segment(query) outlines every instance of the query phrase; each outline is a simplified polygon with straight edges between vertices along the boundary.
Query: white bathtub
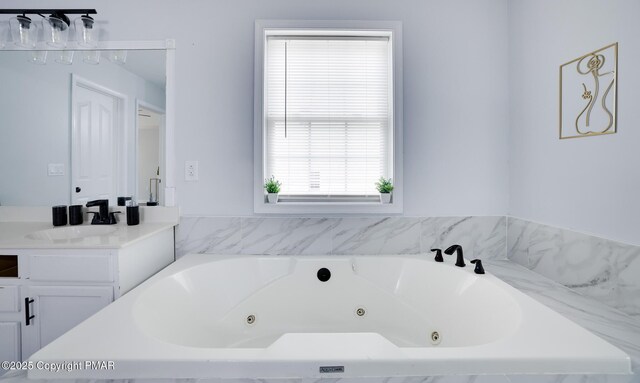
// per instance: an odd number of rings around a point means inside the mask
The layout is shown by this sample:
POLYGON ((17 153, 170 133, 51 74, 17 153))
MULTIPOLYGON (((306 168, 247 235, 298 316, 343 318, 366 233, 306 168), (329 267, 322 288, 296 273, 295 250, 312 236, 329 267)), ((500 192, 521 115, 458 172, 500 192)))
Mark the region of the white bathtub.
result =
POLYGON ((110 378, 206 378, 366 377, 417 376, 460 374, 571 374, 575 373, 630 374, 630 359, 625 353, 511 287, 490 274, 475 275, 471 264, 464 268, 432 261, 430 256, 312 256, 288 257, 187 255, 30 358, 37 361, 109 360, 115 362, 115 369, 104 371, 76 369, 64 372, 30 371, 29 377, 110 378), (325 283, 318 279, 318 270, 327 268, 332 276, 325 283))

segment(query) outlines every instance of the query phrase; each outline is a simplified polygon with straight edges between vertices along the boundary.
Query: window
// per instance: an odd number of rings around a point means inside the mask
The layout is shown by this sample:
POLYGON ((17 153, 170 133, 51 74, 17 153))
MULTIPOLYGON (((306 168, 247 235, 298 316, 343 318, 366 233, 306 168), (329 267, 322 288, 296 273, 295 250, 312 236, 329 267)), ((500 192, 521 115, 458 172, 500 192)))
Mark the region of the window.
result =
POLYGON ((401 119, 395 118, 399 103, 395 96, 398 89, 394 51, 398 40, 393 28, 294 28, 269 27, 259 22, 256 27, 256 65, 256 86, 256 109, 259 113, 256 124, 256 169, 260 189, 256 188, 256 212, 307 212, 318 211, 347 212, 351 211, 368 212, 398 211, 401 206, 401 189, 398 182, 400 172, 397 153, 401 119), (393 178, 395 186, 394 204, 380 209, 379 196, 374 184, 381 177, 393 178), (282 182, 279 207, 266 205, 262 182, 272 176, 282 182))

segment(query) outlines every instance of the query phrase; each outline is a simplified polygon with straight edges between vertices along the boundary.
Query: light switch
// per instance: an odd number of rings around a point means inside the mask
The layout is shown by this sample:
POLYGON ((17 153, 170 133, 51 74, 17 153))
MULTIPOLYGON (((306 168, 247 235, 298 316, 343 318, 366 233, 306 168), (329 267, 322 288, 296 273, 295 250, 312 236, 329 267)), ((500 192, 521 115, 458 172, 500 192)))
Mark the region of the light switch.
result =
POLYGON ((185 181, 198 181, 199 177, 198 166, 198 161, 185 161, 185 181))
POLYGON ((56 163, 52 163, 48 164, 48 176, 64 176, 64 164, 56 163))

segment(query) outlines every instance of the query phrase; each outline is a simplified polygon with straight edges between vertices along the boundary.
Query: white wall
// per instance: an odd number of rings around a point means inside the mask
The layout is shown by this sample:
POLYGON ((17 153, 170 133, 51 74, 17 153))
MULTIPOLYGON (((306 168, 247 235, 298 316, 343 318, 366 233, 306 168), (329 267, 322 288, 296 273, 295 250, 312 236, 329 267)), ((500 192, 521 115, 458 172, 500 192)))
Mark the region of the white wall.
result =
POLYGON ((0 51, 0 205, 13 205, 50 206, 58 204, 70 204, 70 141, 71 72, 120 93, 128 95, 127 138, 127 155, 130 165, 127 177, 130 194, 135 194, 136 180, 134 171, 135 157, 135 119, 137 114, 135 108, 136 98, 158 105, 164 106, 165 95, 164 90, 102 57, 100 64, 95 66, 82 63, 80 55, 76 54, 74 64, 70 66, 54 63, 53 52, 49 52, 48 64, 44 66, 27 63, 28 52, 0 51), (64 163, 64 176, 47 176, 48 163, 64 163))
MULTIPOLYGON (((400 0, 241 0, 237 1, 173 0, 68 0, 64 7, 95 7, 99 13, 97 18, 108 31, 106 38, 113 40, 146 40, 172 38, 177 40, 176 62, 177 98, 176 167, 178 204, 185 215, 252 215, 253 149, 253 33, 255 19, 331 19, 398 20, 403 22, 404 44, 405 215, 499 215, 507 212, 507 0, 400 0), (200 181, 187 184, 184 180, 184 160, 199 160, 200 181)), ((3 7, 51 6, 48 0, 4 0, 3 7)))
POLYGON ((640 128, 640 48, 640 2, 636 0, 513 0, 509 2, 510 124, 510 214, 525 219, 594 234, 612 239, 640 245, 640 128), (614 42, 619 42, 618 134, 565 140, 558 140, 558 66, 568 61, 614 42))

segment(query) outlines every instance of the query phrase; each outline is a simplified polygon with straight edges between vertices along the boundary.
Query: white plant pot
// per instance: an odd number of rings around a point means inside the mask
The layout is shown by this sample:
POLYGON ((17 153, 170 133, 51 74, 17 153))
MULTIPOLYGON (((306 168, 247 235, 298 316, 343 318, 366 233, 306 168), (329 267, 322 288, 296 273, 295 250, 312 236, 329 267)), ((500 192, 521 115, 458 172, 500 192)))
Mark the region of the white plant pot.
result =
POLYGON ((268 202, 273 204, 277 203, 278 199, 278 193, 268 193, 268 202))
POLYGON ((380 198, 382 203, 385 204, 389 204, 391 200, 391 193, 380 193, 380 198))

